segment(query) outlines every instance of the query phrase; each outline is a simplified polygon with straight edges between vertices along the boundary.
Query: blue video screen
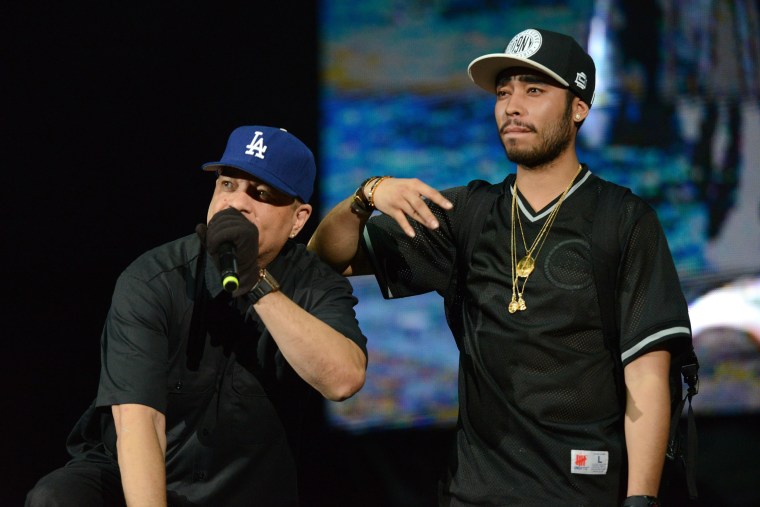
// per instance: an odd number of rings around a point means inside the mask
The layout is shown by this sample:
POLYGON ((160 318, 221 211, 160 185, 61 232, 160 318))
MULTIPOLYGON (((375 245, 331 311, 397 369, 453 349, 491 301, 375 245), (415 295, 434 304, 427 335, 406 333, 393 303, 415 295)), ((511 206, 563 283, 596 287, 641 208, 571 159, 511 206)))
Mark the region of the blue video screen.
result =
MULTIPOLYGON (((493 120, 493 98, 470 82, 466 65, 480 55, 502 51, 513 34, 532 26, 568 33, 588 49, 597 64, 597 92, 592 112, 580 131, 579 156, 592 172, 631 189, 655 207, 663 225, 690 305, 695 346, 700 360, 700 393, 693 403, 697 413, 738 413, 760 411, 760 84, 760 30, 757 4, 672 1, 656 12, 639 12, 630 2, 579 0, 557 1, 514 1, 456 0, 398 2, 374 0, 351 2, 323 0, 320 6, 321 59, 320 182, 322 207, 325 212, 354 192, 359 183, 371 174, 416 177, 439 189, 462 185, 475 178, 498 182, 515 169, 505 156, 493 120)), ((354 432, 421 426, 446 426, 456 422, 458 352, 445 320, 441 298, 436 294, 384 301, 373 277, 351 278, 359 302, 356 315, 367 338, 370 355, 366 387, 346 402, 327 404, 330 424, 354 432)))

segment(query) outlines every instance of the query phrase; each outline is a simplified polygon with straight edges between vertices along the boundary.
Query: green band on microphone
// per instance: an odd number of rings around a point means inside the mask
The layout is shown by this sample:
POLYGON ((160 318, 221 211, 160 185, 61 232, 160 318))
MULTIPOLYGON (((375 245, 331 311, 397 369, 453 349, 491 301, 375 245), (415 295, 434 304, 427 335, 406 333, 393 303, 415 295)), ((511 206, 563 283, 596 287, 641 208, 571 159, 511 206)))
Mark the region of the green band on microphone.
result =
POLYGON ((238 289, 239 285, 239 281, 237 277, 232 275, 229 275, 222 280, 222 284, 225 290, 229 292, 232 292, 238 289))

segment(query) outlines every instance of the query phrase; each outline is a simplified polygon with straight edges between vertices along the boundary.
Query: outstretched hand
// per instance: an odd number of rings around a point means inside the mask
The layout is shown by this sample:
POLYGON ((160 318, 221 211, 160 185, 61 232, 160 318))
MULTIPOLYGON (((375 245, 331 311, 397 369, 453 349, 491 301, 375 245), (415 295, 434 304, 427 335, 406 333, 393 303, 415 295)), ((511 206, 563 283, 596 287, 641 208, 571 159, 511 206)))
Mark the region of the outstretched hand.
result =
POLYGON ((408 219, 413 219, 430 229, 435 229, 439 227, 439 223, 430 209, 429 202, 433 202, 442 208, 448 210, 453 208, 453 204, 449 201, 438 191, 416 178, 386 178, 374 189, 373 198, 375 208, 383 213, 393 217, 408 237, 415 237, 415 232, 408 219))

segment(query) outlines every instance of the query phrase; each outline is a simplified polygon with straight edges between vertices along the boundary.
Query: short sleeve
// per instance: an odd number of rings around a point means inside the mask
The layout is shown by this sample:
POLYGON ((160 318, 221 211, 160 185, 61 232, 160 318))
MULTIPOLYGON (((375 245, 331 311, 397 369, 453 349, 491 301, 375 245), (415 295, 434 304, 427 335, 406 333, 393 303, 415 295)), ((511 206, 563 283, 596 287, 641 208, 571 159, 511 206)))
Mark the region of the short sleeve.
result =
POLYGON ((650 207, 645 213, 634 213, 634 207, 647 206, 633 198, 626 203, 626 217, 639 216, 629 228, 622 228, 630 231, 626 248, 623 256, 619 278, 621 290, 619 294, 621 325, 621 342, 622 360, 626 364, 654 347, 666 347, 672 351, 691 336, 688 308, 666 238, 656 214, 650 207))
POLYGON ((169 301, 169 295, 157 295, 155 286, 125 273, 120 276, 116 284, 111 305, 101 337, 101 375, 96 402, 97 406, 108 406, 116 404, 135 403, 149 406, 163 413, 166 409, 166 387, 168 379, 168 317, 162 301, 169 301))

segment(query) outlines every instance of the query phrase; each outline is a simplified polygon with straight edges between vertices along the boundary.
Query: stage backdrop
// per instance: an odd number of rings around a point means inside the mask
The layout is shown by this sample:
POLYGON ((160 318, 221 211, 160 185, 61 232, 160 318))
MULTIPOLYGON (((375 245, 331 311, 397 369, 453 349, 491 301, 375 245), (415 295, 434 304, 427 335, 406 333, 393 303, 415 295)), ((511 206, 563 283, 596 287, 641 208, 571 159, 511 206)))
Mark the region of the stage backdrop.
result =
MULTIPOLYGON (((497 183, 515 168, 505 158, 492 117, 493 98, 472 84, 465 71, 471 59, 486 53, 503 51, 511 36, 526 27, 541 27, 571 34, 590 52, 597 64, 597 96, 589 118, 581 129, 580 158, 595 174, 631 188, 655 207, 664 226, 690 305, 695 343, 701 362, 701 390, 694 406, 698 413, 725 414, 760 411, 760 172, 760 105, 758 99, 760 40, 757 1, 617 1, 613 0, 521 1, 452 0, 399 2, 378 0, 355 2, 324 0, 320 6, 321 58, 321 198, 325 212, 352 192, 369 175, 415 176, 440 189, 460 185, 478 177, 497 183)), ((369 340, 370 360, 366 387, 351 400, 328 406, 330 423, 357 433, 379 429, 453 424, 457 413, 457 352, 437 294, 384 302, 373 277, 352 278, 358 299, 358 319, 369 340)))

